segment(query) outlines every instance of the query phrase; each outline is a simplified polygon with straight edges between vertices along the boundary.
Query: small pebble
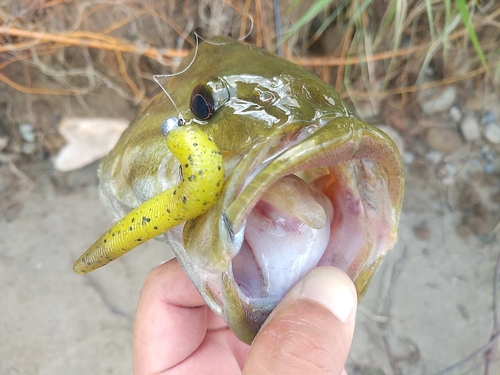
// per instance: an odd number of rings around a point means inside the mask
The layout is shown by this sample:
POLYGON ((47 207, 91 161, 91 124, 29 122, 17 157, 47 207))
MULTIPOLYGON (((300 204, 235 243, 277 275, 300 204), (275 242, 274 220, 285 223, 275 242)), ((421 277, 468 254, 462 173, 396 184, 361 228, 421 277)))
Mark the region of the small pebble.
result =
POLYGON ((455 176, 449 175, 444 175, 442 176, 438 176, 440 179, 441 184, 442 184, 445 186, 450 186, 454 184, 455 182, 455 176))
POLYGON ((448 175, 455 175, 457 171, 457 170, 454 164, 450 163, 446 163, 442 166, 444 173, 446 173, 448 175))
POLYGON ((429 114, 434 114, 444 112, 450 109, 453 105, 456 99, 457 95, 457 90, 456 86, 451 85, 443 89, 428 89, 420 91, 421 105, 422 109, 424 113, 429 114))
POLYGON ((484 172, 487 174, 493 174, 495 171, 495 167, 493 163, 487 163, 484 167, 484 172))
POLYGON ((475 115, 469 114, 467 115, 466 115, 462 122, 461 121, 460 127, 462 134, 465 140, 469 142, 473 141, 479 138, 480 137, 479 122, 475 115))
POLYGON ((36 144, 34 143, 24 142, 21 147, 21 151, 23 154, 30 155, 34 153, 36 149, 36 144))
POLYGON ((480 164, 479 160, 477 158, 473 157, 469 160, 470 165, 474 167, 478 167, 480 164))
POLYGON ((450 109, 449 113, 451 120, 457 123, 461 120, 462 116, 461 110, 456 106, 455 106, 450 109))
POLYGON ((437 172, 437 176, 440 180, 442 184, 448 186, 454 183, 457 171, 457 170, 456 166, 452 163, 443 163, 439 168, 437 172))
POLYGON ((9 139, 8 137, 0 137, 0 151, 1 151, 7 146, 9 139))
POLYGON ((35 141, 36 136, 33 125, 26 123, 19 125, 19 131, 24 141, 31 143, 35 141))
POLYGON ((426 154, 426 158, 435 164, 436 164, 440 163, 443 158, 443 154, 439 152, 435 151, 430 151, 426 154))
POLYGON ((490 162, 494 160, 494 156, 490 149, 491 148, 487 145, 483 145, 481 148, 481 154, 486 160, 490 161, 490 162))
POLYGON ((409 152, 405 152, 400 156, 402 156, 402 160, 405 165, 410 165, 414 163, 415 157, 413 153, 409 152))
POLYGON ((481 124, 486 125, 484 124, 491 123, 498 123, 498 120, 496 116, 493 112, 489 111, 484 114, 484 115, 481 119, 481 124))
POLYGON ((489 122, 484 125, 483 134, 486 139, 490 142, 494 144, 500 144, 500 124, 493 122, 489 122))
POLYGON ((456 151, 462 147, 463 143, 462 139, 459 134, 455 131, 451 129, 442 127, 432 127, 427 130, 426 137, 426 141, 429 146, 432 150, 440 152, 446 154, 450 154, 456 151))

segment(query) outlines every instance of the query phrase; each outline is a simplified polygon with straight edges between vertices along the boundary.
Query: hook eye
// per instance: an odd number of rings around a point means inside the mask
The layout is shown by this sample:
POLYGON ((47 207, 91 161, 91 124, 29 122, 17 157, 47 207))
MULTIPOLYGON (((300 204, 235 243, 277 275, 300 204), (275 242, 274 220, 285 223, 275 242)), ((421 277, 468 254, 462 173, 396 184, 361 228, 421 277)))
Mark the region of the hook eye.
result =
POLYGON ((162 123, 160 128, 161 132, 164 137, 171 131, 179 127, 184 125, 184 120, 181 115, 178 117, 173 116, 166 118, 162 123))

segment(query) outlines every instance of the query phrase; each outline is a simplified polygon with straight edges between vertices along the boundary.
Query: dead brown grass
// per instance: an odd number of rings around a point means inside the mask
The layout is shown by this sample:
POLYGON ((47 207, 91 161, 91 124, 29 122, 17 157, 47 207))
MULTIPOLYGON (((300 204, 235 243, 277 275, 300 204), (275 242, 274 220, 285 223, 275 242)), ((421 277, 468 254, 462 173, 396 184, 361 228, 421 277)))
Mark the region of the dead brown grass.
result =
MULTIPOLYGON (((116 95, 133 104, 144 104, 157 88, 151 80, 153 74, 170 73, 194 45, 192 33, 195 29, 204 36, 227 35, 238 37, 245 35, 250 25, 249 15, 253 16, 254 26, 249 41, 273 51, 277 44, 272 3, 259 0, 190 0, 178 1, 104 0, 89 2, 81 0, 9 0, 0 5, 0 79, 5 91, 22 93, 28 103, 42 96, 59 95, 76 98, 81 101, 101 87, 112 89, 116 95)), ((399 19, 386 23, 394 3, 390 1, 375 0, 360 13, 358 1, 349 2, 331 25, 322 33, 317 33, 318 25, 339 5, 347 2, 335 1, 314 19, 296 32, 282 46, 286 57, 314 71, 324 80, 335 86, 345 99, 351 99, 356 107, 371 106, 376 117, 384 115, 384 106, 389 106, 389 112, 406 108, 413 102, 411 94, 422 89, 466 81, 483 81, 496 88, 500 80, 500 69, 497 61, 500 32, 500 4, 491 1, 478 7, 473 15, 473 24, 490 65, 484 66, 479 61, 464 26, 460 25, 448 31, 450 20, 445 20, 444 1, 433 4, 432 36, 423 0, 406 0, 399 19), (430 67, 433 73, 430 79, 421 79, 430 67)), ((281 1, 282 30, 290 29, 307 9, 309 2, 300 2, 298 6, 291 6, 293 0, 281 1)), ((17 122, 34 120, 19 114, 2 119, 15 134, 17 122)), ((22 96, 6 94, 0 101, 4 108, 15 107, 22 96)))

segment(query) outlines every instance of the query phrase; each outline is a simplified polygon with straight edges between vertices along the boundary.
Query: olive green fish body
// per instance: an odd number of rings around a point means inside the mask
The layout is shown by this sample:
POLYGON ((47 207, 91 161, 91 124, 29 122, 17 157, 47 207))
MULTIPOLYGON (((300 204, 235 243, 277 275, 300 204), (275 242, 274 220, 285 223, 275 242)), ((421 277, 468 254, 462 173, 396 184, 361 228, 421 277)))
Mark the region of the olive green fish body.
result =
POLYGON ((404 188, 403 165, 397 148, 390 138, 378 129, 357 119, 341 100, 335 90, 301 67, 254 46, 223 38, 200 44, 195 60, 191 53, 178 69, 184 73, 171 77, 165 85, 177 108, 163 92, 156 96, 127 129, 114 149, 101 163, 99 174, 101 197, 118 221, 76 264, 77 271, 87 272, 122 254, 145 240, 162 234, 209 307, 223 318, 241 340, 250 343, 269 314, 290 288, 313 267, 330 265, 341 268, 352 278, 361 297, 383 257, 395 244, 404 188), (166 134, 167 146, 160 130, 163 122, 173 116, 182 116, 185 126, 166 134), (191 131, 202 138, 191 140, 191 131))

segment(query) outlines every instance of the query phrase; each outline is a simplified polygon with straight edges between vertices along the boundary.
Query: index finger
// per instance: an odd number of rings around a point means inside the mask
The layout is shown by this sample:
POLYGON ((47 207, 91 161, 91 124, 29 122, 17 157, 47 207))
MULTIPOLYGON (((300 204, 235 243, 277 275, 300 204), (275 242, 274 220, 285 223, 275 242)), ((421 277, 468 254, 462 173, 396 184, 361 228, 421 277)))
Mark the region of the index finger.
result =
POLYGON ((184 272, 177 260, 174 259, 152 270, 146 281, 141 296, 136 314, 133 343, 134 359, 134 373, 160 373, 176 365, 191 355, 201 345, 206 333, 208 308, 199 293, 184 272))

